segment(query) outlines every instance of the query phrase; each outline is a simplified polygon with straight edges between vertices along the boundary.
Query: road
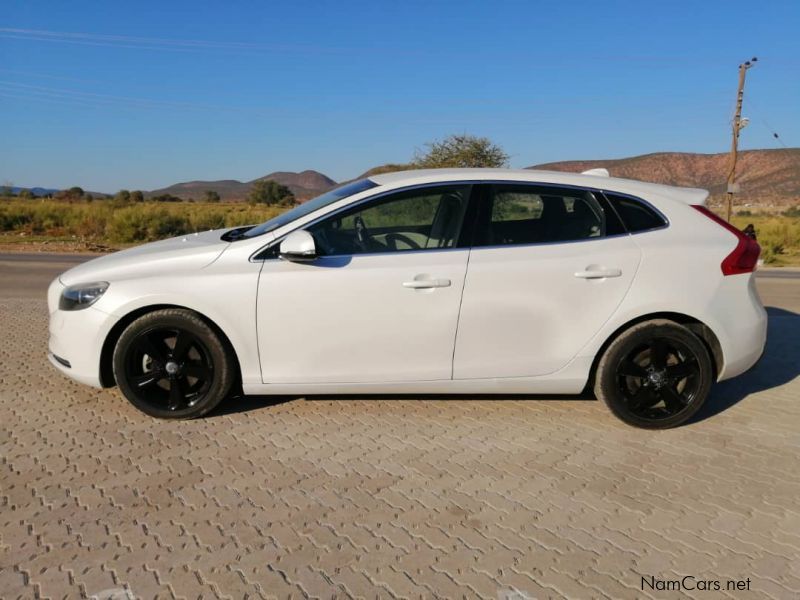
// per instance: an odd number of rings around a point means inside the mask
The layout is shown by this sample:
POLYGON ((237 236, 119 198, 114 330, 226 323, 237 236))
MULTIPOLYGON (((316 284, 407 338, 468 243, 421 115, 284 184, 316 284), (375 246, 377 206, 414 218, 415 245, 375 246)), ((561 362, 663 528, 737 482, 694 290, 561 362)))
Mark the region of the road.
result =
POLYGON ((759 273, 758 287, 770 314, 769 342, 764 358, 750 373, 714 387, 711 400, 691 424, 666 432, 637 431, 614 420, 600 403, 587 398, 443 398, 233 399, 206 418, 188 422, 159 422, 136 411, 114 390, 90 390, 63 377, 45 361, 47 319, 43 290, 56 274, 83 259, 74 257, 0 255, 0 548, 0 598, 69 597, 126 597, 514 598, 795 598, 800 596, 800 469, 796 468, 800 441, 800 277, 759 273), (699 580, 748 582, 749 592, 661 592, 642 587, 642 577, 669 580, 689 575, 699 580))

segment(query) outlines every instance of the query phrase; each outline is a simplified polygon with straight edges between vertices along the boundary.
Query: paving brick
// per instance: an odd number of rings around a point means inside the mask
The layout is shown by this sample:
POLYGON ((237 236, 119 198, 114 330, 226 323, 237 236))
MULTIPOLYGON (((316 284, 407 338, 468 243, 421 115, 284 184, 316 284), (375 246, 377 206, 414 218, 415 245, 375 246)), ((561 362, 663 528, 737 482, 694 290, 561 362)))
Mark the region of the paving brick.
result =
POLYGON ((601 598, 666 597, 640 589, 640 574, 667 577, 688 574, 721 579, 751 577, 754 598, 800 597, 799 472, 796 468, 800 411, 796 340, 800 338, 800 318, 783 317, 771 326, 766 356, 750 374, 717 386, 704 417, 687 426, 666 432, 637 431, 615 421, 597 401, 350 399, 287 402, 185 422, 159 422, 136 411, 114 390, 96 391, 68 381, 42 362, 46 338, 46 311, 41 300, 0 300, 0 524, 0 597, 75 597, 112 589, 128 589, 135 597, 318 598, 601 598))

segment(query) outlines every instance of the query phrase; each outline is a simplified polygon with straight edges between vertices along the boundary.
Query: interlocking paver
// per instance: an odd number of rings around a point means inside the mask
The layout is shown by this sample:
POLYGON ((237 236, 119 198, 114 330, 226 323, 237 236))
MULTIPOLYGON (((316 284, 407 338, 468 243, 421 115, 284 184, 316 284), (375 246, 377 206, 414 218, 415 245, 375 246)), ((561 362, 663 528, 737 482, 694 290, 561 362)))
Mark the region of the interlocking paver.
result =
POLYGON ((188 422, 157 421, 135 411, 116 390, 94 391, 69 381, 45 364, 46 311, 42 300, 0 299, 0 598, 77 597, 127 588, 134 597, 275 598, 559 598, 701 597, 641 589, 640 576, 751 579, 751 596, 722 591, 718 597, 790 598, 800 596, 800 471, 796 457, 800 448, 800 316, 772 317, 767 355, 752 373, 717 386, 702 417, 686 427, 666 432, 637 431, 615 421, 599 403, 585 400, 484 399, 477 401, 404 398, 268 401, 246 400, 249 410, 234 412, 232 403, 204 419, 188 422))

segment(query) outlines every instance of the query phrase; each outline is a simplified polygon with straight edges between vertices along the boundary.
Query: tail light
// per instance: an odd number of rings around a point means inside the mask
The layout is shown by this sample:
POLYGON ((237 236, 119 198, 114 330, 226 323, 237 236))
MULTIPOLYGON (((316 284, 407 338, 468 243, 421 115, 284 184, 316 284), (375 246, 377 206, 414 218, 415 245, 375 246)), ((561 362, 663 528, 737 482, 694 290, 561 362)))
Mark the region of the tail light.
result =
POLYGON ((731 275, 753 272, 755 270, 760 253, 760 246, 756 241, 743 234, 740 230, 728 223, 705 207, 701 205, 692 205, 692 207, 732 233, 737 237, 738 243, 732 252, 722 261, 721 266, 722 273, 726 276, 731 275))

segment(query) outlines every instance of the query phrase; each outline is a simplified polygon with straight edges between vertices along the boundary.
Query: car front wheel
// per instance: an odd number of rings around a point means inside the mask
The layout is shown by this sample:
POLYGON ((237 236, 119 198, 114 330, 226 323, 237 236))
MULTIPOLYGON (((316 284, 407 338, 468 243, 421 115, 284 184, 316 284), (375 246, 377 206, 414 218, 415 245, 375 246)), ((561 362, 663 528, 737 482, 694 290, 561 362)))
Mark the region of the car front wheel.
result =
POLYGON ((595 392, 597 398, 603 400, 615 415, 628 424, 642 428, 663 429, 680 425, 696 414, 708 397, 713 379, 713 368, 709 353, 703 342, 687 328, 675 322, 660 319, 640 323, 625 331, 611 343, 599 361, 596 373, 595 392))
POLYGON ((212 410, 227 396, 233 383, 234 373, 230 354, 219 335, 194 312, 182 309, 164 309, 145 314, 134 321, 124 330, 116 345, 113 356, 113 367, 115 379, 125 397, 140 410, 154 417, 184 419, 199 417, 212 410))

